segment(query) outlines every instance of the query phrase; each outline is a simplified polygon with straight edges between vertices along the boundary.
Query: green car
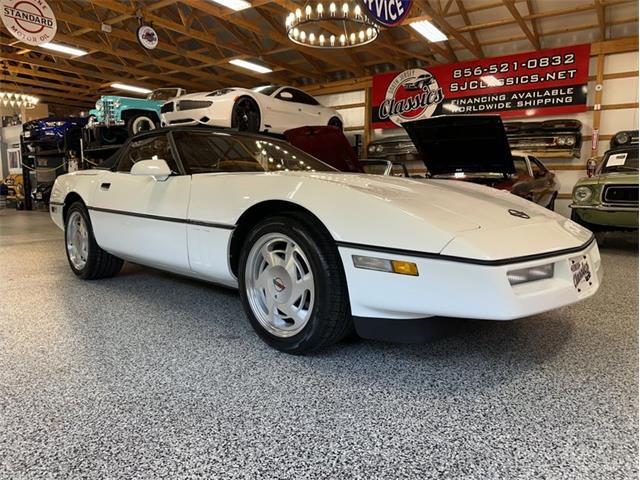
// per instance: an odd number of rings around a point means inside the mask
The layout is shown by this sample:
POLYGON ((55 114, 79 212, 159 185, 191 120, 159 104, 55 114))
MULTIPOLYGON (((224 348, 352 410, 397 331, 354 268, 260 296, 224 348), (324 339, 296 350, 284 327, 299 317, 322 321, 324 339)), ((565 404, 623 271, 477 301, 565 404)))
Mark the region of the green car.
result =
POLYGON ((593 231, 614 230, 630 230, 638 228, 638 146, 626 146, 607 151, 593 176, 580 179, 573 188, 572 198, 573 202, 570 206, 572 210, 571 219, 593 231))
POLYGON ((130 135, 154 129, 160 126, 160 111, 162 106, 167 100, 184 95, 186 91, 180 88, 161 88, 150 92, 145 99, 111 95, 102 97, 96 102, 95 109, 90 110, 90 120, 88 125, 90 128, 99 127, 126 126, 130 135))

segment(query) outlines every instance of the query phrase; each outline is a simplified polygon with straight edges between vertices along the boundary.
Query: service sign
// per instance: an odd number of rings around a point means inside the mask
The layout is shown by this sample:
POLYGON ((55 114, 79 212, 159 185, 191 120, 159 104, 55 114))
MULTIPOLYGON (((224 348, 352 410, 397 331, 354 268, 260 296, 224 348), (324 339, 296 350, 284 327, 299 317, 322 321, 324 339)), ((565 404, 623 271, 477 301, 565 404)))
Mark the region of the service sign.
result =
POLYGON ((372 94, 372 128, 396 128, 406 121, 415 120, 446 114, 498 114, 505 118, 547 115, 559 115, 586 111, 586 103, 590 48, 589 44, 565 47, 508 56, 491 58, 383 74, 374 76, 372 94))
POLYGON ((369 17, 379 24, 386 27, 392 27, 401 23, 408 15, 411 9, 413 0, 360 0, 369 17))
POLYGON ((57 31, 57 24, 56 19, 48 3, 44 0, 0 0, 0 16, 4 25, 11 34, 20 41, 30 45, 40 45, 52 41, 57 31))

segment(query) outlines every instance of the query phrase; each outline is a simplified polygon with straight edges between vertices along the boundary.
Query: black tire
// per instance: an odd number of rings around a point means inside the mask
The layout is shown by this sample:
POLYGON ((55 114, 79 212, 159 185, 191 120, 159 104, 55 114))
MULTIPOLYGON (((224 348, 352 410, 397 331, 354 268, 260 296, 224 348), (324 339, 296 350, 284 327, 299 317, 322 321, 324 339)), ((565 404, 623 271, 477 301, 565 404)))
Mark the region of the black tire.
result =
POLYGON ((154 117, 154 115, 147 113, 142 113, 133 116, 127 120, 127 129, 129 136, 132 136, 144 132, 153 130, 157 128, 159 123, 154 117))
POLYGON ((329 120, 328 124, 329 126, 333 126, 338 128, 341 132, 343 129, 343 125, 342 121, 338 118, 337 117, 333 117, 329 120))
POLYGON ((65 217, 65 250, 70 267, 74 274, 83 279, 90 280, 111 277, 117 274, 121 269, 123 265, 123 260, 101 249, 96 242, 93 232, 89 215, 86 208, 82 202, 77 201, 69 207, 65 217), (81 269, 77 269, 73 264, 69 255, 68 249, 66 248, 67 242, 68 222, 74 212, 78 212, 82 216, 87 227, 89 240, 87 260, 85 266, 81 269))
POLYGON ((303 215, 293 214, 267 218, 254 227, 247 236, 240 253, 239 268, 239 293, 245 311, 254 330, 268 345, 281 351, 292 354, 303 354, 337 343, 353 331, 353 323, 351 318, 346 281, 338 251, 331 237, 303 215), (294 336, 283 338, 272 334, 263 327, 253 312, 248 299, 246 276, 247 260, 252 247, 260 238, 269 233, 280 233, 289 237, 303 250, 309 261, 314 277, 315 299, 310 318, 302 330, 294 336))
POLYGON ((122 127, 95 127, 95 140, 99 146, 106 145, 111 145, 124 142, 128 135, 128 130, 122 127))
POLYGON ((254 133, 258 133, 260 129, 261 121, 260 111, 258 105, 252 98, 246 97, 241 97, 234 105, 232 112, 232 119, 231 124, 232 128, 236 128, 240 131, 254 133))

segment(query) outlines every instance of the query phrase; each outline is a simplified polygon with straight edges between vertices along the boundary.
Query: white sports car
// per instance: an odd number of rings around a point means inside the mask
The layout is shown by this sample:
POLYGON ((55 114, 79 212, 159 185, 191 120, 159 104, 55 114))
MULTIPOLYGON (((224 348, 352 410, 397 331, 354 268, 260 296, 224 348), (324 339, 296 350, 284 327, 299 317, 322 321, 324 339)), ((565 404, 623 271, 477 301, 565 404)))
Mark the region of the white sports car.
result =
POLYGON ((276 85, 269 85, 252 89, 240 88, 226 88, 210 92, 203 92, 186 95, 164 104, 161 108, 162 126, 169 126, 202 124, 211 126, 236 128, 240 131, 282 133, 289 129, 305 126, 332 125, 342 129, 343 123, 342 118, 336 110, 321 105, 314 97, 296 88, 276 85))
POLYGON ((601 283, 601 259, 592 233, 564 217, 503 191, 454 180, 417 181, 412 179, 339 172, 285 142, 266 136, 195 127, 154 130, 131 138, 113 158, 111 169, 79 171, 57 177, 51 196, 50 213, 54 222, 65 231, 66 254, 73 273, 86 280, 116 275, 125 260, 232 287, 237 287, 253 329, 271 346, 292 353, 302 353, 337 342, 354 327, 362 337, 417 341, 429 315, 505 320, 528 316, 573 303, 593 295, 601 283))

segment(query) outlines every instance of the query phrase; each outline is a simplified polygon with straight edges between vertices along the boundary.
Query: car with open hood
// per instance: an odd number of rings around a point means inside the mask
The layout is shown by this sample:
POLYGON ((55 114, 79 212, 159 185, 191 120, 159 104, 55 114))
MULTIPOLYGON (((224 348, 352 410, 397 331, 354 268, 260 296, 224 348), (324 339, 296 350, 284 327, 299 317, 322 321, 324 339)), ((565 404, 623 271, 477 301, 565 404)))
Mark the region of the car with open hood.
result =
POLYGON ((501 119, 498 115, 450 115, 403 123, 428 171, 429 179, 452 179, 477 183, 507 191, 553 210, 559 187, 554 173, 550 171, 536 158, 525 152, 511 150, 501 119))
POLYGON ((213 91, 190 94, 175 101, 169 101, 162 106, 162 126, 197 125, 231 128, 249 132, 267 132, 280 134, 289 129, 306 126, 334 126, 342 130, 343 122, 341 115, 333 108, 323 106, 312 96, 303 91, 293 87, 277 85, 266 85, 251 89, 236 87, 225 88, 213 91))
MULTIPOLYGON (((117 152, 108 168, 79 171, 57 177, 51 194, 50 216, 64 232, 65 250, 71 271, 83 280, 116 276, 125 260, 239 289, 241 300, 253 329, 270 346, 289 353, 303 353, 333 344, 355 329, 363 337, 415 341, 428 332, 424 317, 439 316, 504 320, 525 317, 587 299, 598 290, 602 273, 599 251, 591 232, 566 218, 509 193, 471 183, 445 180, 423 180, 340 172, 290 144, 269 136, 198 127, 159 129, 133 137, 117 152)), ((485 145, 479 135, 478 151, 485 145)))
POLYGON ((597 166, 594 174, 580 179, 573 188, 571 210, 573 220, 595 231, 610 230, 638 230, 638 213, 639 197, 638 184, 639 180, 638 171, 638 130, 620 132, 612 137, 611 144, 612 148, 605 153, 602 160, 597 166))

